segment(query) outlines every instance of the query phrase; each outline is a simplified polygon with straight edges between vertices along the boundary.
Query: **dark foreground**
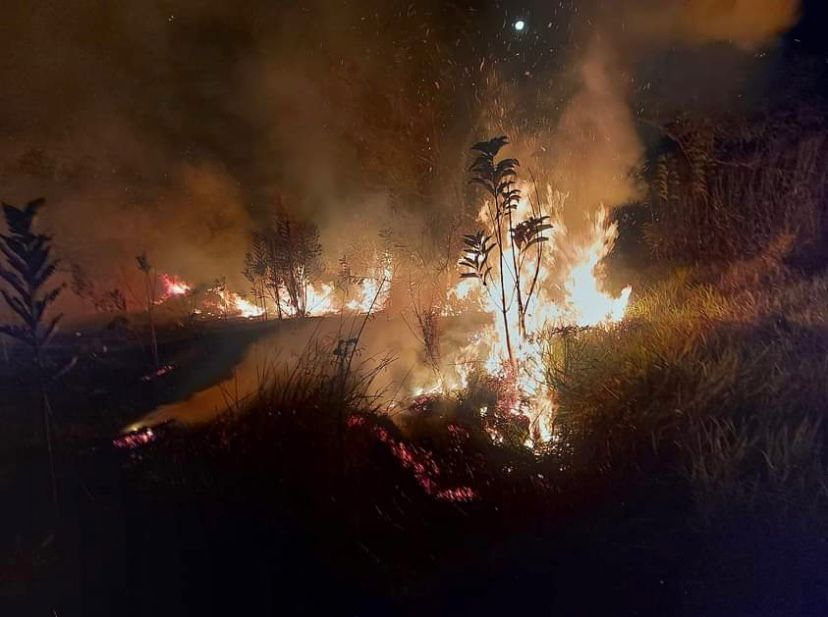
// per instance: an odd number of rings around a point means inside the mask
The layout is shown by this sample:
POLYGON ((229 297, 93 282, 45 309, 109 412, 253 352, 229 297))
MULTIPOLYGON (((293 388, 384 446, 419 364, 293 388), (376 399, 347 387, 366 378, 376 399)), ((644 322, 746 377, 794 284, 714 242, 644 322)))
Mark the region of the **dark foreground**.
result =
MULTIPOLYGON (((3 472, 1 615, 436 615, 532 613, 546 615, 823 615, 828 613, 828 547, 822 513, 809 501, 763 504, 761 492, 748 505, 738 500, 709 516, 699 516, 697 498, 674 464, 678 454, 663 446, 658 455, 636 458, 636 470, 578 468, 572 461, 551 455, 536 457, 508 442, 496 446, 484 435, 475 401, 425 402, 402 428, 373 413, 357 384, 349 380, 335 391, 307 376, 277 386, 254 403, 249 413, 194 429, 161 427, 158 440, 137 449, 116 449, 110 442, 116 428, 147 410, 114 405, 121 397, 167 401, 182 384, 171 376, 150 385, 133 376, 134 391, 123 386, 95 395, 108 398, 107 409, 123 409, 102 427, 100 419, 62 424, 59 455, 60 517, 56 523, 49 500, 46 461, 36 443, 8 452, 3 472)), ((225 341, 201 334, 198 343, 181 344, 180 358, 214 358, 225 341)), ((85 392, 98 391, 88 382, 74 385, 85 392)))
MULTIPOLYGON (((79 458, 62 480, 62 519, 53 537, 40 527, 20 536, 3 572, 4 615, 134 615, 323 614, 350 615, 497 614, 530 611, 537 614, 693 615, 824 615, 828 546, 808 529, 781 529, 765 520, 739 519, 711 530, 688 527, 680 493, 673 502, 651 502, 649 491, 588 498, 577 504, 548 503, 543 512, 523 494, 505 495, 507 503, 444 504, 428 499, 381 454, 369 465, 341 481, 294 469, 298 477, 189 477, 191 484, 179 486, 181 462, 160 458, 151 464, 151 473, 169 475, 165 480, 147 479, 144 465, 103 449, 79 458), (230 480, 241 485, 216 487, 230 480)), ((209 467, 194 473, 212 474, 209 467)))

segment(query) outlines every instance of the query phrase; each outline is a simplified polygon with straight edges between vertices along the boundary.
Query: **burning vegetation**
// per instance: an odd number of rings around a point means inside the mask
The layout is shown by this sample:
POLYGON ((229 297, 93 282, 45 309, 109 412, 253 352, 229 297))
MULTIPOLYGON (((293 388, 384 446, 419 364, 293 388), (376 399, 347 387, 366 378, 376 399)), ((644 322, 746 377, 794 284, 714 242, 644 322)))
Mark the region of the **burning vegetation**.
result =
MULTIPOLYGON (((622 320, 632 288, 626 287, 616 297, 603 290, 601 262, 611 250, 617 235, 617 223, 608 223, 606 209, 600 209, 584 234, 571 238, 560 216, 568 197, 547 186, 542 199, 538 185, 523 185, 518 176, 519 160, 512 158, 497 158, 508 141, 506 136, 475 144, 470 182, 486 189, 477 219, 484 229, 462 236, 463 251, 456 265, 447 260, 438 268, 446 272, 444 283, 431 291, 427 308, 403 297, 402 312, 415 314, 420 349, 389 348, 372 351, 417 357, 405 378, 398 383, 384 381, 382 391, 372 392, 396 411, 423 405, 428 398, 459 396, 468 386, 471 378, 496 382, 500 397, 495 405, 480 407, 479 414, 493 418, 489 430, 493 439, 502 441, 501 427, 515 421, 522 429, 507 428, 512 434, 525 433, 523 441, 528 448, 543 447, 554 438, 555 391, 546 384, 541 359, 549 340, 578 328, 603 327, 622 320), (482 323, 449 345, 440 341, 444 320, 464 321, 467 315, 476 315, 482 323)), ((363 352, 359 334, 368 320, 389 310, 399 270, 412 269, 388 248, 375 252, 365 276, 356 276, 350 269, 348 256, 341 257, 335 279, 326 281, 318 233, 315 226, 281 217, 251 236, 243 273, 250 289, 246 297, 228 289, 226 277, 200 288, 171 273, 157 274, 144 255, 138 258, 139 269, 147 275, 147 313, 151 337, 155 341, 153 313, 162 307, 187 312, 190 319, 245 318, 263 322, 310 317, 364 317, 361 324, 339 332, 334 354, 363 352)), ((407 290, 416 297, 420 290, 407 290)))
POLYGON ((16 60, 0 64, 0 76, 20 82, 20 95, 0 102, 9 139, 0 144, 0 170, 8 195, 0 237, 0 410, 9 435, 0 452, 0 478, 10 478, 16 496, 0 527, 22 532, 0 537, 0 592, 39 614, 81 614, 93 585, 68 573, 92 571, 107 580, 100 615, 129 598, 136 614, 237 613, 239 580, 261 613, 489 614, 517 612, 576 614, 812 614, 824 614, 828 486, 828 381, 828 111, 824 57, 800 47, 814 19, 797 0, 560 2, 534 8, 423 0, 392 7, 378 0, 274 8, 255 1, 242 7, 184 0, 173 8, 140 6, 82 13, 14 11, 16 60), (66 94, 60 122, 42 90, 21 78, 30 73, 66 94), (49 35, 60 21, 73 44, 62 50, 49 35))

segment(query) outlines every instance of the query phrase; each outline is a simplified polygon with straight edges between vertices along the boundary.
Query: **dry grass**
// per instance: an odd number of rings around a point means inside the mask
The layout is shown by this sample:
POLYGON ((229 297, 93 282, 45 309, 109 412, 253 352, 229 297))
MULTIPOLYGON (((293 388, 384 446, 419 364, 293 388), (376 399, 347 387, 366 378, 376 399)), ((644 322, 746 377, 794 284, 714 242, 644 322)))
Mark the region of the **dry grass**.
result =
POLYGON ((575 471, 596 470, 611 477, 642 471, 668 481, 679 478, 689 482, 700 513, 707 518, 724 509, 771 508, 777 512, 814 512, 828 505, 828 467, 826 431, 821 418, 828 405, 828 314, 828 276, 806 279, 766 264, 764 271, 751 270, 751 285, 729 274, 712 283, 693 282, 697 273, 685 271, 641 295, 632 303, 628 322, 606 329, 597 329, 548 341, 546 357, 548 382, 559 392, 558 427, 564 447, 556 450, 575 471), (756 278, 766 277, 766 287, 756 287, 756 278))

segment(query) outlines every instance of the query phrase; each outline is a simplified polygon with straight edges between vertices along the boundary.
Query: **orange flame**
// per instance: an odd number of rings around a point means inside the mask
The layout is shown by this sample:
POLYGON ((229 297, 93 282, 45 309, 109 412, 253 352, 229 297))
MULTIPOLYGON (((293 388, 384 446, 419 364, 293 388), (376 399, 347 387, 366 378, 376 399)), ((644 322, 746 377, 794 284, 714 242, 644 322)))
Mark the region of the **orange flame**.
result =
MULTIPOLYGON (((488 288, 498 284, 491 281, 486 288, 476 279, 461 279, 449 293, 443 315, 457 314, 465 310, 476 310, 489 314, 489 324, 479 332, 444 366, 441 374, 414 388, 414 395, 442 392, 447 393, 465 388, 472 369, 482 369, 486 374, 501 379, 511 390, 508 413, 528 419, 531 429, 526 445, 530 447, 548 442, 553 438, 552 423, 556 407, 555 394, 547 387, 541 359, 544 334, 550 327, 577 326, 602 327, 623 318, 631 291, 628 286, 616 299, 602 290, 597 271, 599 263, 610 252, 617 236, 617 226, 607 224, 607 211, 602 208, 593 221, 586 238, 569 235, 560 220, 556 221, 552 237, 541 255, 541 262, 537 270, 536 292, 529 301, 525 313, 525 331, 520 336, 520 317, 514 291, 515 274, 508 269, 503 275, 508 297, 505 324, 499 294, 488 288), (507 328, 510 335, 513 363, 508 362, 507 328)), ((561 212, 567 196, 550 190, 551 212, 561 212)), ((535 276, 537 256, 525 258, 521 276, 535 276)), ((517 250, 506 236, 504 250, 504 264, 513 264, 513 251, 517 250)), ((518 220, 531 213, 531 205, 522 199, 516 213, 518 220)), ((491 233, 494 227, 484 205, 479 218, 491 233)), ((499 275, 495 259, 495 282, 499 275)))
POLYGON ((160 275, 161 282, 163 286, 164 295, 162 299, 166 299, 172 297, 185 295, 192 290, 191 286, 175 275, 165 273, 160 275))

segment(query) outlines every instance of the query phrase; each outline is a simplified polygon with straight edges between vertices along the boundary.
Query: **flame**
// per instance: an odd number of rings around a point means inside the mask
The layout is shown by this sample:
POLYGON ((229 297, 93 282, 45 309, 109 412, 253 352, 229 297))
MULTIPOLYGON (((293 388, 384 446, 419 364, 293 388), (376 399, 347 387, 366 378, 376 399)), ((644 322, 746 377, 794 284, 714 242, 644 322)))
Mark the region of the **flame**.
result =
POLYGON ((362 314, 381 311, 387 308, 393 275, 389 258, 384 265, 375 272, 373 277, 366 278, 361 281, 357 295, 346 303, 345 307, 351 311, 362 314))
MULTIPOLYGON (((596 271, 602 259, 611 251, 618 234, 617 224, 606 225, 607 211, 603 207, 595 218, 589 238, 584 246, 576 247, 574 263, 564 283, 565 299, 561 306, 559 321, 566 325, 595 326, 621 320, 625 313, 631 291, 630 287, 624 288, 619 296, 615 298, 601 290, 596 271)), ((567 231, 561 225, 561 238, 565 237, 567 231)))
MULTIPOLYGON (((322 316, 345 312, 362 314, 385 310, 389 302, 393 272, 391 255, 387 253, 380 258, 369 276, 354 279, 344 293, 331 283, 308 283, 305 293, 305 316, 322 316)), ((272 299, 260 299, 264 304, 252 302, 242 296, 219 285, 208 290, 212 296, 212 300, 202 300, 201 305, 193 309, 193 314, 206 315, 214 317, 237 316, 248 318, 260 317, 266 315, 275 316, 279 313, 272 299)), ((193 286, 174 274, 162 274, 163 296, 156 302, 161 303, 171 298, 188 294, 193 290, 193 286)), ((296 316, 287 292, 283 287, 279 289, 279 304, 284 315, 296 316)))
POLYGON ((310 316, 323 316, 333 314, 337 312, 336 290, 334 286, 323 282, 322 284, 310 285, 307 290, 306 311, 310 316))
MULTIPOLYGON (((507 234, 504 238, 504 285, 507 297, 505 317, 501 303, 498 259, 493 259, 494 277, 485 287, 477 279, 461 279, 449 292, 442 314, 452 315, 471 310, 486 313, 490 322, 448 361, 439 375, 434 376, 426 383, 417 384, 412 391, 415 396, 439 392, 448 393, 464 389, 468 384, 471 370, 478 369, 503 384, 497 412, 529 423, 530 435, 525 444, 529 448, 554 440, 552 424, 556 408, 555 395, 547 386, 542 363, 544 334, 551 327, 581 326, 602 327, 623 318, 632 288, 625 288, 619 297, 613 297, 601 289, 599 265, 612 248, 617 236, 617 225, 607 225, 607 211, 602 208, 594 218, 586 237, 570 235, 560 220, 555 220, 552 236, 540 255, 525 256, 520 272, 522 282, 535 279, 535 290, 526 306, 524 324, 520 324, 520 313, 516 302, 514 264, 520 257, 507 234)), ((567 195, 550 191, 550 212, 561 212, 567 195)), ((519 203, 515 215, 518 221, 532 214, 531 205, 524 199, 519 203)), ((495 229, 485 204, 478 215, 490 235, 495 229)), ((491 410, 481 409, 481 415, 486 416, 491 410)))
POLYGON ((390 297, 391 285, 393 277, 392 260, 390 254, 387 253, 380 258, 369 276, 356 279, 348 284, 344 291, 337 289, 334 285, 325 283, 308 286, 306 309, 307 315, 318 316, 331 315, 343 311, 360 314, 380 312, 387 308, 390 297))
POLYGON ((265 313, 263 308, 252 303, 237 294, 233 292, 226 293, 224 299, 231 308, 233 313, 245 318, 252 318, 261 316, 265 313))
POLYGON ((182 279, 175 275, 165 273, 160 275, 161 282, 163 287, 163 292, 162 301, 172 297, 185 295, 192 290, 192 286, 182 280, 182 279))
MULTIPOLYGON (((482 418, 506 417, 528 427, 527 447, 533 448, 554 440, 553 422, 556 411, 556 396, 548 385, 542 360, 549 333, 555 328, 578 327, 604 327, 623 318, 632 291, 628 286, 616 297, 606 292, 601 285, 601 263, 611 250, 618 236, 617 224, 608 224, 608 211, 602 207, 592 219, 585 233, 575 234, 569 232, 559 216, 567 199, 565 194, 550 190, 546 210, 553 215, 553 228, 548 234, 548 240, 522 254, 506 232, 503 238, 503 287, 507 298, 504 315, 500 284, 500 261, 496 251, 492 252, 493 277, 484 285, 477 279, 461 279, 450 289, 440 309, 443 316, 474 313, 483 314, 483 325, 464 343, 445 350, 439 367, 416 379, 409 391, 410 399, 456 393, 467 388, 473 375, 481 375, 498 386, 496 408, 480 408, 482 418), (517 262, 525 308, 522 319, 515 292, 517 262)), ((322 316, 344 312, 364 314, 388 309, 393 273, 391 256, 386 254, 377 258, 375 267, 365 277, 349 277, 338 284, 315 282, 308 284, 305 293, 305 315, 322 316)), ((254 303, 223 287, 210 289, 222 302, 200 307, 203 314, 218 316, 232 315, 249 318, 279 314, 271 299, 260 298, 254 303)), ((187 294, 193 287, 177 277, 163 274, 162 280, 168 296, 187 294)), ((519 221, 537 214, 528 200, 522 199, 513 215, 519 221)), ((495 230, 485 203, 478 217, 489 235, 495 230)), ((280 289, 281 314, 292 316, 286 290, 280 289)), ((487 428, 495 441, 504 439, 493 424, 487 428)))

